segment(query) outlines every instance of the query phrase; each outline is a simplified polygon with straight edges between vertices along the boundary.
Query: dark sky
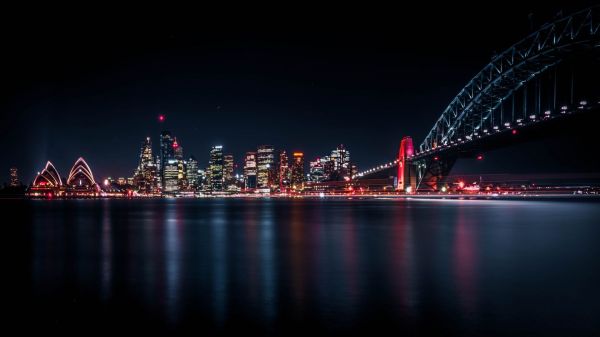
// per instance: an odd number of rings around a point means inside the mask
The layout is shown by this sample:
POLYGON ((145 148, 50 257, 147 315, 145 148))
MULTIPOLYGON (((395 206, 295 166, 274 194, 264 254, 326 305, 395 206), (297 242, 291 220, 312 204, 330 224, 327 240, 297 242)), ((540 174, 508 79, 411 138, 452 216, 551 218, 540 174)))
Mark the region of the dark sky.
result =
POLYGON ((23 180, 28 181, 51 159, 64 176, 78 156, 86 157, 98 179, 107 176, 130 176, 137 163, 140 142, 147 136, 151 136, 157 150, 159 131, 164 127, 176 135, 186 155, 194 155, 206 166, 210 145, 221 144, 239 160, 244 152, 255 149, 258 144, 272 144, 278 149, 304 151, 308 159, 325 154, 340 143, 346 144, 360 168, 393 159, 402 135, 412 135, 418 145, 450 100, 492 57, 531 31, 530 12, 535 27, 552 19, 561 8, 567 13, 594 3, 586 1, 567 5, 507 3, 497 8, 483 2, 479 6, 456 5, 411 7, 280 10, 277 16, 268 12, 231 15, 226 12, 192 12, 180 18, 176 15, 145 17, 141 14, 115 19, 109 16, 72 18, 65 14, 15 17, 4 22, 0 34, 3 54, 2 75, 5 88, 0 96, 0 172, 7 172, 10 166, 19 167, 23 180), (168 116, 163 126, 156 123, 159 113, 168 116))

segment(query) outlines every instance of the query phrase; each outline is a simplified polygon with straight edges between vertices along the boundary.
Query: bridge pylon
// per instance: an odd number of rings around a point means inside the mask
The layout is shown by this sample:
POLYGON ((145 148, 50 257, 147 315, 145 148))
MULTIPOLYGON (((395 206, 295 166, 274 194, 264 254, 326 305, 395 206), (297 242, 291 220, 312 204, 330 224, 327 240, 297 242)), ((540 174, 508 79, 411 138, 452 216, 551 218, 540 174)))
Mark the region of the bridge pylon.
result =
POLYGON ((410 136, 406 136, 401 139, 398 157, 398 174, 396 190, 401 191, 405 191, 408 193, 416 191, 417 182, 416 168, 408 159, 414 155, 414 148, 412 139, 410 136))

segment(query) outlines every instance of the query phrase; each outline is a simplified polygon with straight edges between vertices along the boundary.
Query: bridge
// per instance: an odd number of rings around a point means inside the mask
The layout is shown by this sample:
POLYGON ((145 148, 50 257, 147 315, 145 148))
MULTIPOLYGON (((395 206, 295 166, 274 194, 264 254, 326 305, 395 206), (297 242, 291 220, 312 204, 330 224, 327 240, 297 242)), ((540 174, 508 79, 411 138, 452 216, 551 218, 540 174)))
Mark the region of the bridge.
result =
POLYGON ((459 158, 472 157, 481 158, 484 152, 541 137, 548 133, 559 132, 580 123, 591 116, 598 116, 600 108, 600 97, 598 92, 600 36, 600 6, 594 6, 545 25, 499 54, 467 83, 447 106, 419 146, 415 148, 411 137, 402 138, 397 157, 386 162, 358 173, 352 179, 367 185, 369 180, 380 179, 384 176, 396 176, 395 189, 409 193, 419 191, 437 191, 459 158))

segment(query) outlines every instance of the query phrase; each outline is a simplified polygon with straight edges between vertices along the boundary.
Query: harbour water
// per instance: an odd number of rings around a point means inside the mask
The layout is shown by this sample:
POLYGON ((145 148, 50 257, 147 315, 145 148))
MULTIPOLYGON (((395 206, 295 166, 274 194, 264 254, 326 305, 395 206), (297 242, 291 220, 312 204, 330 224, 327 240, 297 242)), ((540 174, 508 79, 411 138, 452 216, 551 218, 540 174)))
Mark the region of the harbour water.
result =
POLYGON ((24 332, 37 331, 82 334, 163 332, 174 334, 219 334, 238 333, 246 335, 373 334, 390 331, 397 335, 490 336, 600 336, 600 203, 588 200, 554 201, 490 200, 397 200, 245 199, 156 199, 152 200, 0 200, 4 216, 3 226, 4 270, 6 322, 24 332))

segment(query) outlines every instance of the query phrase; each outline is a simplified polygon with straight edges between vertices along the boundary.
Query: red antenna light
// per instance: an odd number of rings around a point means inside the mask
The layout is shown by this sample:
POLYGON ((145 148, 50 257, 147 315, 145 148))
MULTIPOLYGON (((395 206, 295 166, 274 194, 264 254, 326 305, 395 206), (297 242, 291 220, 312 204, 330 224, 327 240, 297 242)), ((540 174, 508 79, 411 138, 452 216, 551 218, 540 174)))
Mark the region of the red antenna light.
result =
POLYGON ((512 132, 513 135, 515 135, 519 132, 515 129, 513 129, 512 132))
POLYGON ((160 122, 164 122, 165 120, 165 115, 162 114, 158 116, 159 123, 160 122))
POLYGON ((480 154, 477 156, 477 160, 483 160, 483 158, 484 158, 482 154, 480 154))

